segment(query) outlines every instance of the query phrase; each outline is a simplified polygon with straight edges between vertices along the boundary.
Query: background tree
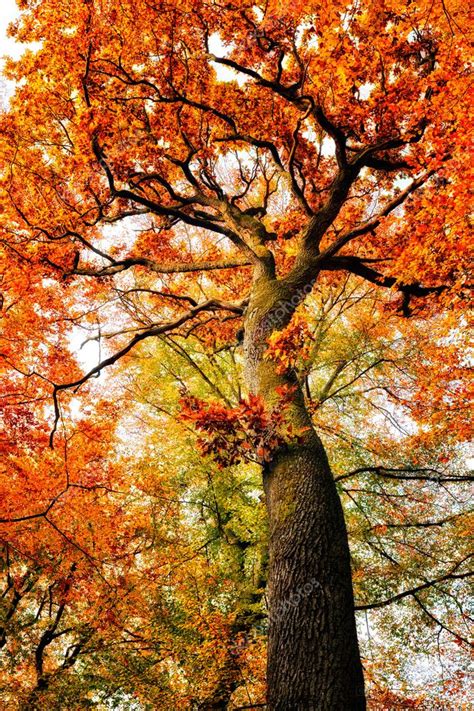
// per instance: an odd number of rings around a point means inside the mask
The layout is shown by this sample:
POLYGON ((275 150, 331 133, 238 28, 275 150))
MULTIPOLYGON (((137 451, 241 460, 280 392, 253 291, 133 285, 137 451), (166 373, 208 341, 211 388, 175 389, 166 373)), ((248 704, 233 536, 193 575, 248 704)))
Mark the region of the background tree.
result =
MULTIPOLYGON (((157 3, 52 3, 22 2, 23 16, 14 31, 19 40, 41 43, 7 71, 19 84, 8 112, 2 116, 2 240, 5 268, 2 285, 6 325, 2 357, 14 388, 5 391, 13 425, 25 433, 47 412, 48 394, 55 405, 50 443, 58 448, 65 414, 77 405, 76 392, 112 364, 133 357, 142 341, 167 335, 194 336, 217 352, 243 336, 244 394, 235 383, 236 404, 209 385, 224 403, 206 403, 183 391, 183 415, 201 431, 200 446, 222 464, 233 465, 246 458, 262 465, 270 532, 268 588, 269 619, 268 666, 269 708, 365 708, 365 702, 355 623, 348 542, 342 507, 319 433, 334 430, 330 406, 352 405, 363 414, 368 403, 394 419, 393 408, 406 408, 420 425, 409 442, 416 461, 402 461, 394 438, 386 449, 373 417, 369 419, 378 461, 365 459, 340 474, 341 483, 359 475, 375 479, 366 499, 353 505, 364 513, 405 494, 396 489, 380 496, 379 486, 405 487, 415 474, 423 481, 460 478, 461 474, 433 472, 432 457, 446 429, 458 442, 466 436, 466 421, 456 401, 466 398, 457 378, 465 366, 457 345, 455 309, 465 305, 467 230, 464 154, 467 144, 467 61, 463 7, 434 2, 361 6, 342 3, 294 3, 291 8, 274 6, 224 7, 182 1, 170 7, 157 3), (315 289, 346 283, 349 274, 378 288, 371 308, 345 344, 331 329, 312 329, 303 304, 315 289), (69 352, 80 326, 101 346, 97 365, 85 373, 69 352), (398 347, 417 348, 417 386, 404 371, 391 388, 398 347), (390 348, 382 325, 371 317, 382 308, 399 310, 400 343, 390 348), (318 355, 329 335, 334 336, 335 367, 318 390, 318 355), (345 399, 353 382, 369 384, 377 368, 385 381, 381 393, 345 399), (384 354, 377 362, 358 348, 375 328, 384 354), (444 413, 440 424, 424 410, 425 397, 444 413), (435 367, 448 390, 437 387, 429 377, 435 367), (435 334, 440 333, 432 348, 422 349, 427 332, 435 334)), ((467 578, 466 556, 454 560, 439 559, 435 577, 357 607, 381 606, 399 595, 415 597, 431 586, 467 578)), ((406 562, 381 547, 397 577, 406 562)), ((47 522, 51 497, 43 486, 46 508, 39 512, 47 522)), ((8 511, 3 521, 21 518, 8 511)))
MULTIPOLYGON (((64 491, 64 447, 55 446, 58 480, 44 497, 45 507, 55 492, 62 492, 48 514, 57 531, 38 509, 38 488, 46 441, 32 442, 30 429, 16 430, 11 443, 2 497, 12 518, 34 517, 2 525, 3 539, 8 545, 4 595, 3 701, 13 708, 36 699, 39 708, 100 707, 110 698, 120 708, 153 707, 232 708, 264 702, 263 667, 267 619, 264 590, 266 576, 265 529, 257 464, 248 461, 249 449, 238 446, 245 458, 231 467, 218 468, 195 451, 195 437, 182 418, 182 383, 196 398, 226 404, 225 412, 239 406, 238 348, 234 345, 217 353, 195 337, 168 336, 157 345, 150 341, 134 364, 127 363, 109 396, 116 400, 114 432, 91 409, 86 416, 96 422, 90 450, 72 444, 85 434, 72 430, 69 439, 73 466, 70 490, 64 491), (56 634, 43 652, 48 684, 37 689, 36 654, 38 643, 57 615, 56 596, 64 585, 63 571, 73 564, 78 566, 56 634), (91 636, 70 665, 63 665, 63 654, 84 627, 91 636), (42 578, 33 590, 24 590, 42 562, 42 578), (38 451, 39 466, 32 467, 31 449, 38 451), (28 464, 17 477, 14 460, 28 464), (98 463, 112 460, 116 466, 100 469, 98 463)), ((308 357, 293 364, 308 377, 313 404, 321 391, 334 390, 317 409, 323 421, 335 423, 322 430, 345 508, 355 568, 354 576, 361 612, 363 651, 370 703, 375 708, 432 708, 436 704, 455 709, 465 700, 467 679, 463 677, 468 635, 465 578, 448 572, 468 554, 468 494, 464 487, 459 435, 449 424, 450 403, 445 399, 442 413, 430 389, 423 388, 424 431, 421 438, 409 432, 402 438, 400 427, 407 428, 407 404, 400 410, 396 387, 402 372, 409 385, 424 385, 418 366, 424 349, 433 350, 418 323, 419 345, 414 344, 411 321, 407 340, 393 330, 400 317, 386 312, 372 288, 360 290, 350 279, 346 285, 325 285, 314 293, 304 314, 308 331, 318 343, 316 363, 308 357), (356 473, 345 479, 349 469, 381 461, 388 469, 356 473), (436 470, 418 471, 425 461, 437 460, 436 470), (384 396, 388 389, 398 409, 388 408, 384 396), (340 402, 346 399, 353 403, 341 416, 340 402), (340 381, 335 383, 334 368, 338 367, 340 381), (410 464, 416 471, 399 471, 410 464)), ((228 431, 225 455, 243 433, 240 427, 228 431)), ((92 380, 87 399, 93 403, 104 389, 92 380)), ((140 308, 154 309, 153 299, 140 293, 140 308)), ((457 421, 469 415, 460 400, 457 421)), ((455 359, 445 364, 453 375, 455 359)))

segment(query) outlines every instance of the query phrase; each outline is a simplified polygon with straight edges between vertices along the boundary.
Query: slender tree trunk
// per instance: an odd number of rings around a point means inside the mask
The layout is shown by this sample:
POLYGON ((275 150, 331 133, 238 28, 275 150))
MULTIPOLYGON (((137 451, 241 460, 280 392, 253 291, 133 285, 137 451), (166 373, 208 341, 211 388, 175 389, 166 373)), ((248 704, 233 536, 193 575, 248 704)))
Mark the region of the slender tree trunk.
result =
POLYGON ((265 354, 269 332, 286 325, 293 311, 277 305, 286 303, 284 294, 269 292, 267 287, 262 291, 257 290, 248 308, 245 349, 248 385, 252 391, 261 395, 270 408, 276 404, 282 384, 293 388, 294 395, 287 409, 288 423, 305 433, 299 443, 290 442, 278 452, 263 474, 270 530, 268 597, 269 611, 269 636, 267 674, 269 711, 362 711, 366 708, 363 677, 356 631, 348 538, 341 504, 323 446, 312 426, 302 393, 293 374, 280 375, 265 354), (275 303, 280 313, 279 318, 275 316, 275 303))

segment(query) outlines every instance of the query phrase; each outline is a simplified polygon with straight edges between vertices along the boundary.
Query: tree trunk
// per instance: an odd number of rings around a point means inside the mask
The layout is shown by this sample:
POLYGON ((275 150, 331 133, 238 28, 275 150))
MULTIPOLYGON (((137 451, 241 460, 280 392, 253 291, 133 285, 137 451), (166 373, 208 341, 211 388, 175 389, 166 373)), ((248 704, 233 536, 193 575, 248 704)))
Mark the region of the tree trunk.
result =
POLYGON ((314 436, 311 441, 279 455, 265 475, 265 488, 270 527, 270 551, 268 593, 270 619, 267 676, 269 709, 285 711, 353 711, 365 709, 364 686, 356 632, 348 541, 342 509, 323 448, 314 436))
POLYGON ((286 409, 288 424, 304 433, 299 443, 289 441, 265 468, 264 483, 270 531, 268 595, 269 621, 267 676, 269 711, 363 711, 366 707, 363 677, 356 631, 348 538, 341 504, 323 446, 313 427, 294 373, 280 374, 265 354, 268 335, 287 324, 294 309, 280 306, 289 303, 287 295, 279 293, 280 287, 274 282, 269 296, 268 283, 263 291, 256 289, 249 305, 245 329, 245 354, 249 389, 263 397, 268 407, 276 406, 282 384, 293 388, 293 397, 286 409))

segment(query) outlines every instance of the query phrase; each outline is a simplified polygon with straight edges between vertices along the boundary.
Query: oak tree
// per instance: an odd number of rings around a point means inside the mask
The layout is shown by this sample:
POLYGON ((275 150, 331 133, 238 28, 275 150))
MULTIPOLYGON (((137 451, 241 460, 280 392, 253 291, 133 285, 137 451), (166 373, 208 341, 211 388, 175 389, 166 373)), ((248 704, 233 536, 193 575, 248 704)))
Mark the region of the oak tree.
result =
MULTIPOLYGON (((466 153, 469 138, 467 26, 463 2, 423 1, 374 3, 318 2, 227 4, 200 2, 87 2, 20 0, 21 17, 11 31, 19 41, 37 43, 16 62, 7 64, 7 76, 17 83, 16 92, 0 120, 2 292, 5 326, 1 357, 9 377, 10 429, 46 442, 44 416, 50 414, 49 450, 38 465, 27 444, 14 465, 21 470, 42 469, 36 484, 43 519, 62 493, 44 486, 45 471, 55 471, 59 446, 68 441, 63 417, 77 406, 78 391, 102 373, 107 392, 112 366, 130 362, 145 341, 171 335, 196 336, 215 351, 242 340, 243 375, 237 403, 204 402, 183 390, 182 415, 200 434, 201 449, 226 467, 247 458, 261 466, 269 526, 268 709, 364 709, 366 704, 355 621, 349 545, 343 509, 320 433, 335 424, 323 406, 349 371, 350 358, 342 356, 314 403, 308 369, 325 340, 309 327, 304 305, 323 284, 342 284, 350 277, 377 290, 377 298, 408 334, 411 322, 425 323, 425 340, 447 312, 454 332, 444 331, 445 349, 461 376, 464 365, 454 348, 456 315, 466 305, 468 240, 466 153), (97 364, 85 373, 69 347, 81 325, 101 347, 97 364), (299 605, 286 604, 297 594, 299 605)), ((422 432, 426 389, 440 405, 451 398, 429 382, 433 366, 448 385, 453 379, 436 347, 420 356, 421 393, 410 392, 409 376, 399 377, 422 432)), ((108 403, 80 429, 89 443, 95 440, 88 428, 108 427, 116 414, 108 403)), ((410 472, 369 464, 368 475, 410 478, 410 472)), ((460 441, 466 435, 466 423, 453 406, 449 422, 460 441)), ((467 577, 463 559, 439 579, 467 577)), ((87 467, 88 448, 78 444, 77 467, 87 467)), ((3 520, 14 524, 26 517, 8 511, 3 520)), ((65 493, 77 481, 66 472, 65 493)), ((55 617, 47 628, 56 635, 55 617)), ((7 455, 15 436, 4 443, 7 455)), ((426 436, 425 450, 436 449, 426 436)), ((455 381, 456 395, 466 396, 455 381)))

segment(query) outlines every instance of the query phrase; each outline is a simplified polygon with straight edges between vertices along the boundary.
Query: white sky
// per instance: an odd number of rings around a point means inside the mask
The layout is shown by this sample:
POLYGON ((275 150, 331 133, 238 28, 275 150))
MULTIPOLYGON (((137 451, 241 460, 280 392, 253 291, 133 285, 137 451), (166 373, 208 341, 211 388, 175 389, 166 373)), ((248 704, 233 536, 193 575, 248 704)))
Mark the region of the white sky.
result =
MULTIPOLYGON (((7 26, 14 20, 18 13, 18 9, 15 0, 0 0, 0 73, 3 66, 3 56, 8 55, 14 57, 18 57, 23 52, 23 46, 17 43, 11 38, 7 37, 7 26)), ((6 80, 0 77, 0 107, 6 103, 13 90, 13 83, 6 80)))
POLYGON ((7 54, 17 56, 21 53, 21 47, 10 38, 6 36, 7 27, 10 22, 15 19, 18 12, 15 0, 1 0, 0 7, 0 55, 4 55, 7 54))

